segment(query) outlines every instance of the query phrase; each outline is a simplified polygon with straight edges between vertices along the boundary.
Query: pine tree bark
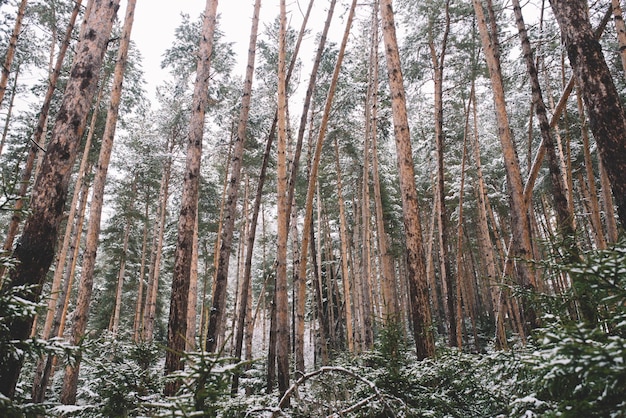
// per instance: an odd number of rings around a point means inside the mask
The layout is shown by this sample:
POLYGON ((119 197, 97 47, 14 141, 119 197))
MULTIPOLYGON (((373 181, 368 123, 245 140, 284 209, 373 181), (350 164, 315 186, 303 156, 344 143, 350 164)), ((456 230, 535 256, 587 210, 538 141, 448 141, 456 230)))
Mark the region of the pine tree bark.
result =
MULTIPOLYGON (((92 291, 96 257, 99 237, 101 216, 104 203, 104 192, 106 180, 115 134, 121 98, 123 80, 128 54, 136 0, 128 0, 113 79, 110 102, 98 161, 95 173, 86 240, 83 258, 82 270, 71 338, 73 344, 78 345, 83 338, 86 330, 92 291)), ((61 402, 65 404, 75 404, 80 366, 80 357, 75 364, 66 368, 61 397, 61 402)))
MULTIPOLYGON (((38 301, 46 274, 54 257, 56 242, 65 204, 72 167, 77 155, 77 149, 85 127, 88 112, 92 104, 97 87, 98 76, 118 5, 116 0, 109 1, 93 0, 93 11, 86 25, 85 35, 80 38, 66 90, 53 128, 51 140, 44 159, 41 172, 37 179, 33 188, 31 203, 31 214, 28 218, 21 237, 12 255, 19 261, 18 267, 11 272, 11 283, 4 286, 36 285, 35 291, 30 295, 22 295, 28 300, 38 301)), ((22 361, 17 361, 0 371, 0 392, 11 399, 14 395, 21 368, 22 361)), ((8 327, 8 338, 18 340, 24 340, 30 331, 33 319, 13 320, 8 327)))
POLYGON ((404 224, 406 237, 407 277, 409 283, 410 303, 413 322, 413 329, 418 359, 433 357, 435 353, 434 337, 431 328, 431 315, 427 284, 418 199, 415 181, 411 142, 406 109, 406 97, 404 89, 392 4, 392 0, 381 0, 381 16, 391 97, 395 138, 402 199, 404 224))
POLYGON ((623 174, 626 169, 626 142, 624 138, 626 130, 626 119, 621 101, 603 54, 601 46, 595 38, 589 19, 587 2, 582 0, 550 0, 552 9, 559 25, 565 42, 570 64, 580 87, 589 119, 589 124, 598 146, 599 153, 611 184, 619 218, 622 226, 626 223, 626 178, 623 174))
MULTIPOLYGON (((194 228, 198 202, 198 194, 203 133, 204 133, 205 112, 208 100, 208 87, 210 75, 210 65, 214 42, 214 35, 216 24, 218 0, 207 0, 204 14, 194 89, 190 125, 187 143, 187 154, 184 175, 180 214, 178 224, 178 235, 175 253, 175 258, 168 326, 168 340, 165 364, 165 373, 170 374, 184 368, 182 353, 185 348, 185 339, 187 327, 187 319, 189 286, 193 247, 194 228)), ((168 396, 174 395, 182 382, 175 380, 167 383, 164 392, 168 396)))
MULTIPOLYGON (((206 347, 208 352, 215 352, 217 336, 223 324, 225 309, 230 256, 234 232, 238 194, 242 168, 247 125, 251 98, 256 52, 256 46, 259 22, 260 0, 256 0, 254 6, 251 31, 248 48, 248 59, 242 96, 242 100, 231 163, 231 169, 226 201, 219 254, 219 262, 217 267, 211 311, 209 318, 206 347)), ((243 302, 245 312, 246 298, 243 302)))

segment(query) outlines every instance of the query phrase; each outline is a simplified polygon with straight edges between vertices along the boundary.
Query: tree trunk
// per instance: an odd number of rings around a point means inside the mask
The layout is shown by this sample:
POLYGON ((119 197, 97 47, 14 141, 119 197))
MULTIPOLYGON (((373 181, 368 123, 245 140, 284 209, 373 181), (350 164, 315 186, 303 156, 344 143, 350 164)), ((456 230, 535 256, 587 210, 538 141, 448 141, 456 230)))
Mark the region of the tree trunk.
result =
POLYGON ((256 0, 254 6, 251 31, 248 48, 248 59, 242 97, 242 102, 231 163, 231 170, 224 215, 219 256, 219 261, 215 278, 214 291, 209 319, 207 337, 207 351, 212 352, 216 350, 217 335, 223 325, 228 279, 229 262, 234 232, 237 202, 243 159, 247 125, 250 106, 256 51, 256 46, 259 22, 260 0, 256 0))
MULTIPOLYGON (((112 336, 115 340, 118 334, 122 301, 123 287, 126 265, 126 261, 129 243, 131 228, 131 219, 127 217, 124 233, 122 247, 122 256, 120 263, 117 281, 116 295, 114 312, 111 323, 111 330, 112 336)), ((130 204, 131 210, 134 205, 134 196, 136 195, 137 183, 136 176, 133 182, 131 194, 133 200, 130 204)))
POLYGON ((277 178, 277 231, 276 278, 274 308, 275 315, 271 324, 275 331, 277 376, 279 392, 279 398, 288 390, 290 378, 289 371, 289 320, 287 282, 287 251, 288 229, 288 206, 291 202, 287 202, 287 163, 286 156, 287 134, 287 103, 286 80, 286 35, 287 29, 285 0, 280 0, 280 22, 278 68, 278 103, 277 178))
MULTIPOLYGON (((489 70, 497 119, 498 131, 505 164, 509 197, 511 209, 511 223, 513 238, 510 244, 514 256, 520 260, 518 264, 518 284, 527 291, 532 291, 536 286, 534 274, 527 262, 532 256, 530 225, 527 214, 523 191, 523 183, 516 149, 508 119, 499 56, 499 43, 497 39, 496 23, 491 15, 491 30, 487 28, 481 0, 473 0, 474 9, 476 13, 477 20, 485 56, 489 70)), ((523 305, 525 317, 524 331, 527 335, 529 331, 538 325, 536 314, 528 301, 524 301, 523 305)), ((487 10, 493 15, 492 7, 487 10)))
POLYGON ((14 58, 17 47, 17 44, 20 33, 25 12, 28 1, 26 0, 21 0, 18 10, 13 31, 10 39, 8 48, 6 52, 5 59, 2 68, 0 79, 0 105, 2 104, 8 83, 12 62, 14 58))
POLYGON ((392 4, 392 0, 381 0, 381 15, 392 104, 392 108, 397 157, 400 176, 400 189, 402 197, 403 217, 406 237, 407 277, 409 284, 414 335, 418 360, 433 356, 435 352, 434 338, 431 328, 431 315, 422 239, 418 199, 415 181, 411 142, 406 109, 406 97, 404 89, 392 4))
POLYGON ((448 215, 445 200, 445 169, 444 165, 445 139, 443 113, 443 94, 444 66, 447 43, 450 26, 449 0, 445 2, 445 27, 441 44, 441 51, 438 55, 433 40, 429 40, 429 44, 434 73, 434 113, 435 137, 437 160, 437 188, 439 207, 437 214, 437 223, 439 235, 439 247, 440 277, 444 290, 444 298, 449 329, 448 343, 451 347, 457 345, 456 308, 456 300, 454 287, 454 279, 449 256, 448 239, 448 215))
MULTIPOLYGON (((45 97, 39 114, 37 123, 28 155, 21 174, 20 185, 18 192, 18 197, 15 203, 13 213, 3 247, 4 252, 10 251, 13 246, 14 240, 17 234, 21 220, 21 215, 25 197, 29 186, 36 155, 40 149, 40 145, 47 123, 49 111, 52 101, 52 97, 55 91, 67 49, 71 40, 71 36, 77 15, 80 10, 80 4, 82 0, 77 0, 74 7, 65 35, 65 37, 60 49, 54 69, 51 75, 45 97)), ((4 276, 1 267, 0 269, 0 277, 4 276)))
MULTIPOLYGON (((379 76, 379 23, 378 19, 379 11, 379 4, 376 0, 373 4, 372 28, 370 60, 370 75, 368 85, 370 92, 370 112, 372 128, 371 143, 372 165, 372 176, 374 196, 377 240, 381 267, 381 276, 383 295, 383 321, 391 320, 395 321, 399 320, 398 316, 397 295, 393 259, 389 249, 389 237, 385 230, 379 166, 378 161, 377 132, 379 76)), ((344 203, 340 201, 341 206, 344 203)))
MULTIPOLYGON (((267 168, 269 164, 273 142, 276 135, 278 109, 274 117, 266 143, 258 181, 257 188, 250 226, 248 234, 248 243, 246 247, 246 255, 244 277, 244 282, 250 281, 254 246, 259 213, 261 206, 263 194, 263 189, 266 177, 267 168)), ((299 49, 303 37, 313 4, 313 0, 311 0, 305 14, 287 74, 285 82, 288 83, 296 63, 299 49)), ((241 347, 243 343, 243 325, 240 320, 237 327, 236 342, 236 350, 241 351, 241 347)), ((272 390, 270 375, 273 371, 269 369, 270 359, 268 354, 268 390, 272 390)), ((233 381, 233 391, 237 382, 238 376, 233 381)), ((265 332, 263 336, 265 339, 265 332)))
MULTIPOLYGON (((11 283, 4 286, 36 285, 36 289, 31 295, 22 295, 28 300, 38 301, 47 272, 54 257, 59 225, 62 219, 72 167, 77 155, 77 149, 86 124, 87 115, 92 104, 97 87, 98 76, 118 5, 116 0, 109 1, 93 0, 94 8, 86 25, 86 36, 81 37, 66 89, 42 166, 42 170, 33 187, 30 214, 13 255, 20 263, 11 273, 11 283)), ((15 389, 23 361, 17 361, 0 369, 0 392, 11 399, 14 395, 15 389)), ((8 338, 18 340, 24 340, 30 331, 33 319, 11 321, 8 327, 8 338)))
MULTIPOLYGON (((193 255, 193 240, 196 215, 198 204, 198 195, 201 155, 205 118, 205 113, 208 100, 208 87, 210 75, 210 63, 214 42, 214 33, 216 25, 216 11, 219 0, 207 0, 204 14, 194 89, 191 118, 189 124, 189 133, 187 141, 187 154, 184 175, 180 214, 178 224, 178 237, 176 247, 168 326, 168 340, 165 364, 165 373, 170 374, 184 368, 182 353, 185 348, 185 339, 187 328, 187 321, 188 301, 191 266, 193 255)), ((166 396, 173 396, 182 382, 175 380, 167 383, 164 392, 166 396)))
MULTIPOLYGON (((331 0, 324 25, 317 48, 316 54, 311 71, 309 81, 305 95, 303 106, 294 153, 290 170, 287 201, 290 202, 294 201, 295 188, 299 164, 310 106, 315 88, 319 68, 326 43, 327 35, 331 24, 336 2, 336 0, 331 0)), ((296 370, 303 372, 300 368, 304 366, 304 332, 305 328, 304 319, 304 302, 306 286, 306 281, 297 270, 294 279, 297 297, 295 333, 295 350, 296 370)), ((292 210, 290 205, 288 209, 288 214, 292 210)))
MULTIPOLYGON (((93 280, 100 229, 101 214, 104 202, 104 192, 108 168, 112 150, 121 99, 123 79, 128 53, 136 0, 129 0, 127 6, 122 34, 114 74, 110 100, 101 147, 94 180, 85 248, 83 255, 83 260, 81 278, 72 331, 72 344, 78 345, 85 335, 93 286, 93 280)), ((76 400, 76 395, 80 365, 80 357, 75 364, 67 367, 60 401, 65 404, 74 404, 76 400)))
POLYGON ((141 321, 143 312, 144 286, 144 278, 145 274, 146 258, 148 235, 148 224, 149 210, 151 203, 150 199, 146 195, 144 211, 144 221, 142 238, 141 261, 140 269, 138 279, 138 285, 137 300, 135 306, 135 312, 133 326, 133 342, 139 343, 141 332, 141 321))
POLYGON ((601 46, 595 38, 589 19, 587 2, 582 0, 551 0, 552 9, 560 27, 566 46, 570 64, 579 83, 589 118, 590 128, 596 140, 601 158, 610 180, 618 211, 618 216, 622 225, 626 224, 626 178, 623 174, 626 169, 626 143, 623 138, 626 131, 626 119, 621 101, 603 54, 601 46))
POLYGON ((354 346, 352 310, 352 300, 349 274, 348 245, 347 222, 346 220, 345 205, 343 198, 343 190, 338 142, 336 136, 334 142, 337 177, 337 197, 339 206, 340 226, 341 258, 341 275, 342 279, 345 308, 346 322, 346 334, 348 349, 350 353, 354 353, 354 346))
POLYGON ((626 25, 623 18, 622 9, 620 4, 620 0, 612 0, 612 8, 614 17, 614 21, 616 30, 619 47, 620 56, 623 70, 626 72, 626 25))

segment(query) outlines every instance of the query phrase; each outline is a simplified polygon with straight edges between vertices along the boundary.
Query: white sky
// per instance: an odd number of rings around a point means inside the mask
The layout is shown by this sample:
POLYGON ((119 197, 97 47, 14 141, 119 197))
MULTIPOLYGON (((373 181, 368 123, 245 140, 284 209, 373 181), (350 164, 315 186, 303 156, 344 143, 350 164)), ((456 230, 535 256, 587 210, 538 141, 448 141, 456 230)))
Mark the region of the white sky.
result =
MULTIPOLYGON (((143 69, 145 73, 148 95, 153 96, 156 87, 169 77, 167 71, 160 68, 163 53, 172 43, 175 29, 181 22, 181 13, 188 13, 192 19, 196 19, 205 8, 206 0, 137 0, 135 19, 131 39, 135 42, 143 57, 143 69)), ((234 42, 233 49, 237 56, 238 65, 234 73, 243 77, 245 68, 254 0, 220 0, 217 10, 220 17, 220 28, 225 32, 227 40, 234 42)), ((293 0, 288 0, 287 5, 290 25, 298 31, 301 25, 302 13, 308 4, 308 0, 293 0)), ((328 0, 316 0, 309 24, 313 34, 319 32, 322 28, 328 4, 328 0)), ((279 0, 262 0, 260 15, 261 21, 271 21, 279 12, 279 0)), ((338 27, 343 27, 342 19, 337 18, 344 12, 339 1, 333 20, 338 27)), ((124 17, 127 1, 122 1, 118 15, 121 21, 124 17)), ((306 57, 305 52, 307 47, 306 40, 300 57, 306 57)), ((261 24, 260 32, 264 29, 261 24)), ((315 37, 310 36, 310 41, 315 37)))

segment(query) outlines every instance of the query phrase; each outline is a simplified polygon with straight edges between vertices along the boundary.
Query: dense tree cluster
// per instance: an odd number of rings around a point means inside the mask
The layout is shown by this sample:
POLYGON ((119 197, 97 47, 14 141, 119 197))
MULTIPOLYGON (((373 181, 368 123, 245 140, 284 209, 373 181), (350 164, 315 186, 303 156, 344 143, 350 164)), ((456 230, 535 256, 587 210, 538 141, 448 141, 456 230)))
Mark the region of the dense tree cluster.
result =
POLYGON ((218 0, 209 0, 201 17, 182 16, 172 45, 164 46, 162 65, 170 74, 152 99, 146 91, 140 54, 131 38, 136 2, 95 0, 0 0, 0 171, 0 415, 149 416, 195 413, 205 416, 520 416, 529 414, 624 417, 626 377, 626 262, 623 237, 626 200, 626 33, 619 1, 556 0, 506 3, 498 0, 374 0, 366 3, 309 0, 298 28, 287 18, 293 5, 280 0, 279 16, 268 16, 268 2, 250 1, 251 27, 247 57, 236 57, 220 23, 218 0), (233 74, 236 60, 246 58, 245 74, 233 74))

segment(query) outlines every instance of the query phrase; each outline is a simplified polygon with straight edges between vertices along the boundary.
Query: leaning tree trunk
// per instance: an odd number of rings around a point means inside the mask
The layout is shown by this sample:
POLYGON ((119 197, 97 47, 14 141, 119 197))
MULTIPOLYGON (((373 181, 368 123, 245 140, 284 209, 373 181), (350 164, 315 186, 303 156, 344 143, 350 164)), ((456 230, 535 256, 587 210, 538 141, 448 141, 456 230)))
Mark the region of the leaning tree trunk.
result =
POLYGON ((419 212, 418 198, 415 181, 413 158, 406 106, 406 97, 404 89, 392 4, 392 0, 381 0, 381 15, 392 104, 392 108, 397 157, 400 176, 400 189, 402 197, 403 215, 406 237, 407 276, 410 292, 410 307, 412 315, 416 348, 418 359, 433 357, 435 353, 434 337, 431 327, 431 315, 422 238, 422 231, 419 212))
MULTIPOLYGON (((80 38, 70 76, 51 136, 51 140, 42 164, 42 168, 33 188, 30 208, 31 214, 27 220, 22 234, 13 253, 14 258, 19 262, 16 268, 10 273, 11 282, 3 284, 7 287, 12 286, 35 285, 34 293, 21 295, 27 300, 38 301, 43 287, 46 275, 54 256, 59 226, 61 222, 73 165, 77 155, 77 150, 85 128, 87 116, 97 88, 98 77, 119 1, 92 0, 93 10, 88 19, 84 36, 80 38)), ((15 389, 23 361, 19 360, 0 368, 0 392, 11 399, 14 395, 15 389)), ((11 321, 8 325, 7 337, 12 340, 23 340, 27 338, 32 325, 32 318, 11 321)))
MULTIPOLYGON (((187 155, 184 175, 180 214, 178 225, 178 236, 175 254, 175 258, 168 326, 168 341, 165 364, 165 373, 169 374, 184 368, 182 353, 185 348, 185 343, 191 266, 193 255, 193 237, 197 208, 202 144, 210 74, 210 65, 214 42, 214 33, 216 25, 216 11, 219 0, 207 0, 204 15, 194 89, 192 108, 187 146, 187 155)), ((181 383, 178 379, 167 383, 164 393, 169 396, 174 395, 181 383)))
MULTIPOLYGON (((123 79, 127 60, 131 32, 133 23, 136 0, 129 0, 127 5, 123 29, 114 74, 110 101, 94 180, 87 233, 83 259, 81 278, 72 329, 72 343, 77 346, 85 335, 93 286, 96 256, 99 237, 101 216, 104 203, 104 192, 108 168, 112 150, 121 99, 123 79)), ((64 379, 61 400, 63 404, 75 404, 80 366, 80 356, 73 365, 66 367, 66 373, 64 379)))
POLYGON ((566 46, 570 64, 578 81, 589 118, 589 125, 597 143, 600 156, 610 181, 617 206, 619 219, 623 227, 626 223, 626 178, 623 174, 626 170, 626 142, 624 138, 626 131, 626 119, 621 101, 603 54, 601 45, 595 38, 589 19, 587 2, 582 0, 551 0, 552 9, 560 27, 566 46))

